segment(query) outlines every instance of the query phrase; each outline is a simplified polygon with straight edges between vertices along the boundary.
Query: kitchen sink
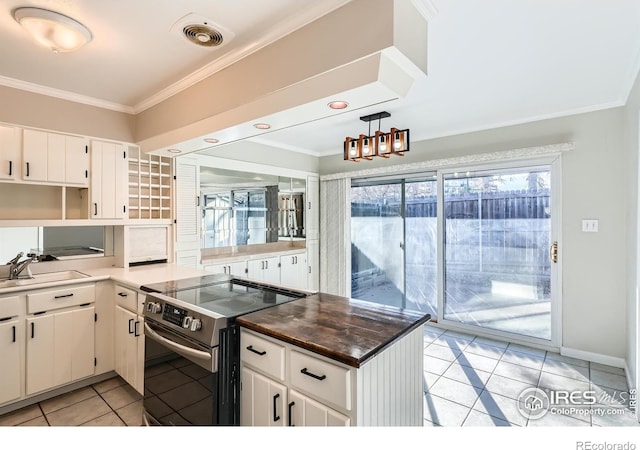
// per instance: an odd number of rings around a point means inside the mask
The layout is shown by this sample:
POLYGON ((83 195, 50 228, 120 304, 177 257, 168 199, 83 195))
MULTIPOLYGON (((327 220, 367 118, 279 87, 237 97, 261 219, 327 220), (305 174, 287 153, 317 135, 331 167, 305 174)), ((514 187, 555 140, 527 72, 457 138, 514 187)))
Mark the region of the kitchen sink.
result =
POLYGON ((21 278, 10 280, 6 279, 0 282, 0 289, 5 288, 23 286, 27 286, 37 284, 71 280, 85 278, 89 277, 89 275, 73 270, 69 270, 67 271, 61 271, 38 274, 34 274, 32 278, 21 278))

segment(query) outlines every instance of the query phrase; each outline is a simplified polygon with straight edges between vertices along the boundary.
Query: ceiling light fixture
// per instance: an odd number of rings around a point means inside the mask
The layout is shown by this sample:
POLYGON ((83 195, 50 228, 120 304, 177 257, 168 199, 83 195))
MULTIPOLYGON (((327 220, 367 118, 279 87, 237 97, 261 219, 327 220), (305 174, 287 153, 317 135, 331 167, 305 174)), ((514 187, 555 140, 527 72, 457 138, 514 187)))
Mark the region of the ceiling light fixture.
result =
POLYGON ((178 149, 170 148, 172 149, 168 149, 168 152, 173 153, 181 153, 182 151, 178 149))
POLYGON ((264 123, 256 123, 258 124, 254 124, 254 126, 255 128, 263 130, 269 129, 272 127, 268 124, 264 123))
POLYGON ((403 156, 405 152, 409 151, 409 129, 402 130, 395 128, 391 128, 389 132, 382 132, 380 129, 381 119, 391 117, 390 113, 385 111, 360 117, 361 120, 369 123, 369 131, 368 135, 360 134, 358 138, 347 137, 344 142, 344 160, 348 160, 358 162, 363 159, 372 160, 374 156, 388 158, 393 154, 403 156), (378 120, 378 130, 372 136, 371 131, 371 121, 378 120))
POLYGON ((205 142, 214 144, 219 142, 219 140, 214 138, 205 138, 204 140, 205 142))
POLYGON ((30 7, 22 7, 14 10, 13 15, 14 19, 27 31, 31 34, 36 41, 40 44, 56 53, 61 52, 70 52, 76 50, 87 43, 92 40, 92 35, 89 29, 79 22, 69 17, 50 10, 30 7))
POLYGON ((339 110, 344 109, 348 107, 348 103, 344 101, 333 101, 328 104, 329 108, 336 110, 339 110))

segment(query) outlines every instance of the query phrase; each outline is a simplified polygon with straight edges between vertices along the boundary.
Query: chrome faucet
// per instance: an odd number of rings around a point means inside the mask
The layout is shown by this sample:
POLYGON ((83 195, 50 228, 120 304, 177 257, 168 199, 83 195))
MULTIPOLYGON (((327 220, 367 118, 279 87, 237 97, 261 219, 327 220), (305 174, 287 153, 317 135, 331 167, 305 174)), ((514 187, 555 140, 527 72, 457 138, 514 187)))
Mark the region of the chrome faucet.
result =
POLYGON ((9 279, 15 279, 19 278, 21 273, 27 268, 27 276, 22 278, 33 278, 28 265, 39 260, 35 253, 27 253, 27 259, 20 261, 24 254, 23 252, 19 252, 17 256, 8 262, 7 265, 10 265, 9 274, 9 279))

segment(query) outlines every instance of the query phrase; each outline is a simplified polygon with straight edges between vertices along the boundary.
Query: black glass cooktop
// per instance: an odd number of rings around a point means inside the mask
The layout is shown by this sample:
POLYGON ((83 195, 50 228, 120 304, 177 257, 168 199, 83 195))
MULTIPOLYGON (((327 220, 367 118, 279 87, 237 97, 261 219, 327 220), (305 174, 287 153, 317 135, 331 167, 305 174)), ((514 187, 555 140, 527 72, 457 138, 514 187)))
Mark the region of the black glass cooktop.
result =
POLYGON ((233 317, 294 300, 305 297, 305 293, 262 284, 246 280, 213 275, 145 286, 141 287, 148 292, 159 292, 171 298, 187 304, 194 305, 225 317, 233 317), (161 292, 160 289, 168 289, 161 292))

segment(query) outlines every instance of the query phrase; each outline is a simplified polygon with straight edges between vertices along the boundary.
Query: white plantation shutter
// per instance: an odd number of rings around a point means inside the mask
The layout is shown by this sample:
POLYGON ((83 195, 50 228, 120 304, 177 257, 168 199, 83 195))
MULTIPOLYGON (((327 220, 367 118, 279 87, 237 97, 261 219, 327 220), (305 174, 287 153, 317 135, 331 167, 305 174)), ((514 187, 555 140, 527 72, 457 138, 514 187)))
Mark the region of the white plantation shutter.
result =
POLYGON ((176 227, 177 233, 176 237, 177 243, 199 243, 199 208, 197 204, 197 200, 199 193, 198 181, 199 175, 199 167, 194 159, 186 159, 176 161, 177 165, 176 170, 176 218, 177 222, 176 227))

